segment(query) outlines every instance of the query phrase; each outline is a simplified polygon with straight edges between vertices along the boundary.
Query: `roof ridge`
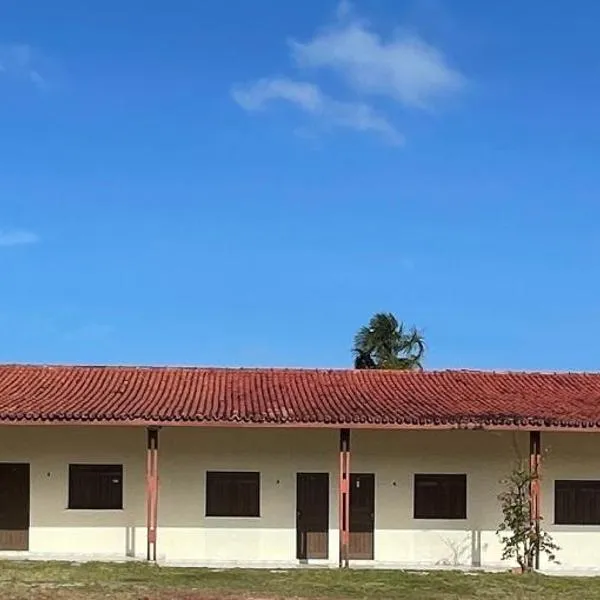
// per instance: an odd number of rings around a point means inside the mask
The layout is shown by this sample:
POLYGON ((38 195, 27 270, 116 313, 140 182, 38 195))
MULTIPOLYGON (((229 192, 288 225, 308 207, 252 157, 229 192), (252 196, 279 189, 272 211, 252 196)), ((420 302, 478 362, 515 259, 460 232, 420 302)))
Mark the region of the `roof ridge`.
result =
POLYGON ((539 376, 555 375, 560 376, 569 376, 600 375, 600 371, 542 370, 485 369, 469 368, 448 368, 428 369, 417 371, 386 369, 369 369, 361 370, 348 367, 309 367, 269 366, 241 366, 166 364, 153 365, 149 364, 94 364, 78 363, 74 364, 56 363, 0 363, 0 369, 18 368, 29 369, 66 369, 81 370, 90 369, 107 370, 164 371, 168 370, 187 371, 231 372, 322 373, 342 373, 366 376, 381 374, 390 374, 407 376, 451 374, 463 373, 469 374, 526 376, 524 375, 539 376))

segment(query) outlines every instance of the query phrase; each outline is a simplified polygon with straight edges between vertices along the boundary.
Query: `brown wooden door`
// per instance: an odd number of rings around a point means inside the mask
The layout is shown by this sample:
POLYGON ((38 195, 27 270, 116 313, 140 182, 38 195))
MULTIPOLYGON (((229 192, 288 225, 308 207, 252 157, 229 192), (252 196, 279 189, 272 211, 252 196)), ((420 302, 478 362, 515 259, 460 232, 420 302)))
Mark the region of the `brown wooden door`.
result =
POLYGON ((350 481, 350 519, 349 559, 374 559, 374 532, 375 488, 374 484, 375 478, 374 474, 351 474, 350 481))
POLYGON ((329 501, 329 475, 325 473, 297 473, 297 559, 328 559, 329 501))
POLYGON ((0 550, 28 550, 29 546, 30 492, 29 464, 0 463, 0 550))

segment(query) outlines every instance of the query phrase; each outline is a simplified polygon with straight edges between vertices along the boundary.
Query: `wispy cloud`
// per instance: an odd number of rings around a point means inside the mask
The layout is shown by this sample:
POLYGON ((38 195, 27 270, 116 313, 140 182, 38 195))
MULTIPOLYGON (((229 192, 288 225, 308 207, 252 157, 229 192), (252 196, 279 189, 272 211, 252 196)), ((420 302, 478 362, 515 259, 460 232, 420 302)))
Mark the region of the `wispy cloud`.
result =
POLYGON ((334 99, 324 94, 318 86, 312 83, 299 81, 283 78, 266 78, 245 86, 237 86, 232 92, 233 98, 244 108, 249 111, 265 110, 272 101, 283 101, 288 102, 312 116, 320 119, 322 123, 332 127, 341 127, 363 132, 373 132, 381 135, 394 144, 401 144, 404 138, 389 121, 367 104, 359 102, 345 102, 334 99))
POLYGON ((42 88, 46 86, 46 81, 42 73, 44 60, 40 53, 36 51, 33 47, 27 44, 0 44, 0 76, 5 76, 27 81, 37 87, 42 88))
POLYGON ((9 229, 7 230, 0 230, 0 247, 16 246, 23 245, 29 245, 37 243, 40 241, 40 237, 34 232, 22 229, 9 229))
POLYGON ((437 98, 459 91, 465 84, 465 77, 450 66, 442 52, 413 34, 400 31, 387 41, 370 29, 368 24, 354 16, 346 1, 338 9, 338 19, 334 25, 321 31, 307 42, 289 41, 292 55, 298 67, 333 70, 359 93, 383 95, 410 107, 424 108, 437 98))
POLYGON ((322 127, 329 128, 336 127, 377 134, 393 144, 401 144, 404 138, 390 118, 363 99, 367 96, 384 96, 401 108, 428 109, 436 100, 459 91, 465 84, 465 77, 457 70, 452 68, 443 53, 417 36, 399 31, 388 40, 372 30, 367 22, 357 16, 352 5, 344 0, 338 6, 333 24, 319 31, 310 39, 304 42, 293 40, 288 41, 292 61, 295 67, 304 71, 327 70, 337 74, 347 86, 351 98, 337 99, 326 93, 315 83, 288 77, 268 77, 243 85, 233 86, 232 97, 242 108, 253 112, 262 110, 275 101, 283 101, 303 111, 322 127))

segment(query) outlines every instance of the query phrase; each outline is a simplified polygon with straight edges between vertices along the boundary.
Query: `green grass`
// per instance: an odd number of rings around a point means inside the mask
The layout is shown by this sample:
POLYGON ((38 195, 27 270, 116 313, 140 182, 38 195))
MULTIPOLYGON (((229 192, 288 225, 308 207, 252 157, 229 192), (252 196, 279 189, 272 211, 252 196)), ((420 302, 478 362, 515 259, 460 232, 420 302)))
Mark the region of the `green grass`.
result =
POLYGON ((97 600, 101 598, 117 600, 174 600, 261 599, 334 598, 339 600, 354 599, 463 600, 475 599, 490 600, 494 599, 527 600, 531 599, 570 600, 600 599, 600 578, 570 578, 504 574, 467 574, 455 572, 404 572, 400 571, 299 569, 293 570, 235 570, 183 569, 155 567, 141 563, 114 564, 92 563, 78 565, 55 562, 8 562, 0 562, 0 600, 34 599, 39 600, 97 600))

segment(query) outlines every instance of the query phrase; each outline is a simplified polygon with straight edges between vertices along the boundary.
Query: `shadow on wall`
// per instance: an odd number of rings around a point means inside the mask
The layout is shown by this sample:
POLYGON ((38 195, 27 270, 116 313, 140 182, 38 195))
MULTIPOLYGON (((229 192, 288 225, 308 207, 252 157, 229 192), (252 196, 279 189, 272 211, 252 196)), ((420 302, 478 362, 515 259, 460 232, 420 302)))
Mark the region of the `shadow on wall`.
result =
POLYGON ((134 558, 136 555, 135 527, 126 527, 125 532, 126 547, 125 551, 125 555, 128 557, 134 558))
POLYGON ((473 530, 460 539, 456 539, 442 535, 439 537, 448 550, 448 555, 434 563, 438 566, 450 566, 454 567, 465 566, 480 567, 482 563, 482 552, 487 551, 487 544, 482 545, 481 536, 481 531, 477 530, 473 530))

